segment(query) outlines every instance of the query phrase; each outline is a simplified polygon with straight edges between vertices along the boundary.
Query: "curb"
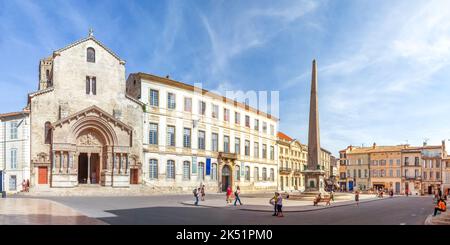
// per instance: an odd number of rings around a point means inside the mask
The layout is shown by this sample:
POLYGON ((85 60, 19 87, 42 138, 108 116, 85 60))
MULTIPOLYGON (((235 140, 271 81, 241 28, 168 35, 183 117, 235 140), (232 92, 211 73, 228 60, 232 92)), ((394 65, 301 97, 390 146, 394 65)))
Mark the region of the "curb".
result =
MULTIPOLYGON (((308 212, 326 209, 339 207, 350 206, 355 205, 355 203, 348 203, 346 204, 330 206, 323 206, 319 208, 314 209, 298 210, 292 210, 288 211, 288 210, 282 212, 287 213, 304 212, 308 212)), ((262 212, 273 212, 273 210, 259 210, 243 207, 245 208, 240 208, 236 210, 240 210, 247 211, 262 212)), ((220 207, 207 205, 196 205, 199 207, 218 208, 225 208, 229 206, 220 207)), ((386 200, 386 199, 382 198, 384 199, 377 199, 369 200, 359 203, 365 203, 377 201, 386 200)), ((181 202, 181 204, 189 206, 197 206, 193 204, 181 202)), ((394 196, 393 198, 398 198, 394 196)), ((390 199, 392 198, 388 198, 387 200, 390 199)))
POLYGON ((432 215, 430 215, 432 214, 428 215, 424 222, 424 225, 434 225, 432 222, 432 215))

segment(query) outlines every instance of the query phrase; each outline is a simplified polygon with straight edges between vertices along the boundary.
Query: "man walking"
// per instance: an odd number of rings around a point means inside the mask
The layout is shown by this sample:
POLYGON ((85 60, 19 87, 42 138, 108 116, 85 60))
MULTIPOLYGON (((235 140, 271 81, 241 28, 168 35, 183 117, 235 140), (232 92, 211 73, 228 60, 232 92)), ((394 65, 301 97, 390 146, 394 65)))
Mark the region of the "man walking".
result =
POLYGON ((238 200, 239 202, 239 204, 242 205, 239 195, 240 195, 240 188, 238 185, 237 188, 234 194, 235 196, 235 200, 234 205, 235 207, 238 200))
POLYGON ((194 189, 193 192, 195 199, 195 205, 198 206, 199 198, 198 196, 200 191, 200 188, 196 189, 194 189))

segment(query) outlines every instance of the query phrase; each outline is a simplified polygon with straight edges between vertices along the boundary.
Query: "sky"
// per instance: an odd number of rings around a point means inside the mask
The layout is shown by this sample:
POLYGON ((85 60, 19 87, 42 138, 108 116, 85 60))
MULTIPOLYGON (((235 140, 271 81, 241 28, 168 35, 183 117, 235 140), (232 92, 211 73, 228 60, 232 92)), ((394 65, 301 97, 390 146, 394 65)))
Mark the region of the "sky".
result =
POLYGON ((40 59, 49 56, 52 52, 87 36, 89 28, 93 28, 95 37, 126 61, 127 73, 144 72, 162 76, 170 75, 173 79, 192 84, 201 82, 204 89, 223 91, 279 91, 279 130, 307 144, 309 101, 312 59, 317 59, 321 146, 336 155, 349 144, 355 146, 411 144, 420 146, 425 139, 430 144, 439 144, 450 137, 450 53, 450 0, 339 0, 254 1, 222 0, 207 1, 197 0, 147 1, 113 0, 98 1, 0 0, 0 113, 22 110, 26 105, 28 93, 36 91, 38 84, 38 65, 40 59))

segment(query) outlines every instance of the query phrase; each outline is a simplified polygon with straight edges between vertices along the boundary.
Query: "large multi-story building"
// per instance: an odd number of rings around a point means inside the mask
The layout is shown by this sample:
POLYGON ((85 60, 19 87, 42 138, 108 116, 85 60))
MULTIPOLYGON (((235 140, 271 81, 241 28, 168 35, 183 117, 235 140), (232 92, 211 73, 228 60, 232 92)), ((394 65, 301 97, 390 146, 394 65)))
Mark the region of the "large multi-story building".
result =
POLYGON ((295 140, 285 134, 279 131, 277 135, 278 137, 279 165, 279 189, 283 191, 293 191, 295 190, 304 191, 304 177, 301 171, 304 170, 304 167, 307 163, 307 146, 302 144, 297 140, 295 140))
POLYGON ((16 192, 22 190, 21 185, 24 180, 27 181, 30 177, 30 153, 29 134, 30 124, 28 111, 24 111, 20 112, 14 112, 12 113, 0 114, 0 190, 8 192, 16 192))
POLYGON ((351 191, 356 186, 361 190, 391 190, 399 194, 409 193, 414 195, 425 194, 430 194, 441 187, 445 173, 442 160, 445 153, 445 147, 443 143, 441 146, 432 146, 412 147, 409 145, 387 146, 378 146, 374 143, 373 147, 356 147, 350 146, 340 152, 340 178, 341 189, 351 191), (365 181, 357 181, 360 176, 360 172, 365 181), (367 161, 371 165, 366 165, 367 161), (368 172, 368 177, 364 174, 368 172))
POLYGON ((277 186, 278 170, 278 157, 276 149, 276 133, 278 129, 278 119, 272 116, 249 106, 208 91, 180 82, 165 78, 143 73, 130 74, 127 80, 127 94, 145 104, 146 108, 144 113, 143 130, 145 136, 143 140, 143 184, 157 188, 175 190, 191 190, 201 184, 212 190, 225 190, 229 186, 235 187, 239 185, 243 191, 250 191, 275 190, 277 186))
MULTIPOLYGON (((279 131, 277 135, 278 139, 277 143, 279 154, 279 189, 283 191, 305 191, 305 179, 302 171, 305 170, 307 164, 308 150, 307 145, 301 144, 300 140, 293 139, 287 135, 279 131)), ((332 157, 330 152, 322 148, 321 147, 319 167, 325 171, 325 180, 330 183, 333 175, 333 169, 331 165, 332 157)))
POLYGON ((447 154, 443 160, 442 165, 442 190, 445 194, 446 193, 450 194, 450 158, 447 154))
POLYGON ((391 190, 395 193, 401 193, 401 150, 407 147, 406 145, 392 146, 378 146, 374 143, 373 147, 369 150, 370 168, 369 175, 370 173, 370 179, 369 188, 372 188, 376 190, 382 189, 385 190, 391 190))
POLYGON ((401 149, 402 168, 401 172, 402 180, 401 192, 410 194, 414 195, 418 195, 422 193, 422 163, 421 165, 422 159, 422 147, 410 147, 402 150, 401 149))
POLYGON ((422 159, 422 170, 423 174, 422 179, 422 193, 426 193, 431 194, 435 192, 436 190, 441 188, 442 182, 442 160, 446 155, 444 146, 444 142, 441 146, 426 146, 422 147, 421 157, 422 159))

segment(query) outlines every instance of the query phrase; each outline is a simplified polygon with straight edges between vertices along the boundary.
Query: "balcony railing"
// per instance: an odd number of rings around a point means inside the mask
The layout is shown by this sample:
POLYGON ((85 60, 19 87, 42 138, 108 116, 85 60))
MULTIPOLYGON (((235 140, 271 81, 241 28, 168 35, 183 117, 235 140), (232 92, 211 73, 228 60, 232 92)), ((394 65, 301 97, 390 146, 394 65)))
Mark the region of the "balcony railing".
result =
POLYGON ((294 175, 299 176, 301 175, 302 171, 298 169, 297 169, 295 170, 294 171, 294 175))
POLYGON ((281 167, 279 169, 280 174, 281 173, 291 173, 292 171, 292 169, 291 168, 281 167))

